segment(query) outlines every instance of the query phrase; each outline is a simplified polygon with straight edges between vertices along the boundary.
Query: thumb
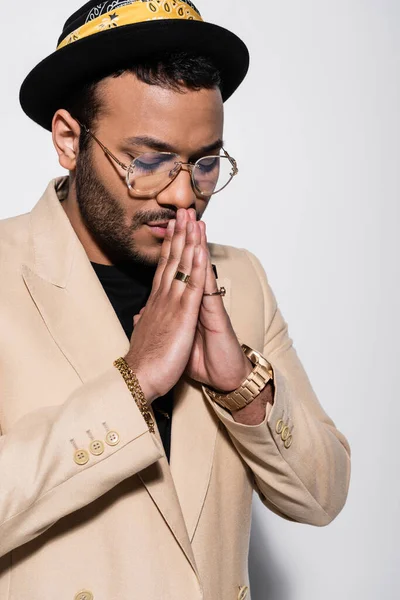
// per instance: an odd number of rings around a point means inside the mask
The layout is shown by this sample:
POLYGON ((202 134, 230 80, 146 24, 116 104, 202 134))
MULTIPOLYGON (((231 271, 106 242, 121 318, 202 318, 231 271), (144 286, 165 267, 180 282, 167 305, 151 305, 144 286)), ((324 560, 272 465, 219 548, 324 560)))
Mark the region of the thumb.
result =
POLYGON ((134 326, 136 326, 140 320, 142 316, 144 313, 146 306, 145 306, 140 310, 139 314, 135 315, 133 320, 134 326))

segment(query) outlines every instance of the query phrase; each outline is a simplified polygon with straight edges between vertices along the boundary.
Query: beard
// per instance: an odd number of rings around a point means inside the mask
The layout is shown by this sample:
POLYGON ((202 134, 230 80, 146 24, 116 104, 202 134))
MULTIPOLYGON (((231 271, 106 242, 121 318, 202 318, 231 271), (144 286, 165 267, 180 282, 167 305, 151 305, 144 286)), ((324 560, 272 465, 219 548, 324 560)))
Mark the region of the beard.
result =
POLYGON ((75 180, 77 201, 81 215, 86 227, 101 249, 114 264, 129 261, 144 267, 153 268, 157 267, 158 259, 153 256, 146 254, 137 247, 134 240, 134 233, 147 222, 160 222, 176 218, 176 211, 161 208, 157 211, 137 211, 129 224, 126 212, 119 201, 104 185, 97 176, 90 153, 91 145, 79 154, 76 167, 76 176, 75 180))

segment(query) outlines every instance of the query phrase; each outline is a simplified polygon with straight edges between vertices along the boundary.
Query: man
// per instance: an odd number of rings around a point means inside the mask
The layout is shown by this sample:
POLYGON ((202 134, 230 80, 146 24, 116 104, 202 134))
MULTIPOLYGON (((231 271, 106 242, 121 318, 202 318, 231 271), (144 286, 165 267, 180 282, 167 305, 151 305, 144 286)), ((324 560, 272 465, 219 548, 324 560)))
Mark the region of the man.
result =
POLYGON ((318 402, 289 337, 288 330, 259 261, 247 251, 208 243, 203 215, 214 194, 228 185, 238 172, 237 163, 223 144, 223 103, 244 79, 248 65, 247 48, 234 34, 205 22, 189 0, 88 3, 67 21, 56 52, 36 66, 21 88, 21 104, 30 117, 52 132, 55 148, 69 176, 52 181, 32 212, 0 223, 1 306, 0 571, 0 599, 122 600, 236 600, 250 597, 247 564, 253 488, 266 507, 288 520, 322 526, 333 520, 345 504, 349 478, 349 446, 318 402))

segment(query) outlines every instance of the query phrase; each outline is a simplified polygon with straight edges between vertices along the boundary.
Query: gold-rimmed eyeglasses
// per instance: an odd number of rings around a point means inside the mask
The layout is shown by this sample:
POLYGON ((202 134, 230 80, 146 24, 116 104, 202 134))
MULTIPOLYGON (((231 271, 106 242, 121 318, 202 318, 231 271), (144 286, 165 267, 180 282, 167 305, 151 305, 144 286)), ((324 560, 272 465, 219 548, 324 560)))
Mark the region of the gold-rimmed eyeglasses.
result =
POLYGON ((105 154, 123 169, 126 173, 125 181, 131 194, 143 198, 152 198, 163 190, 175 180, 181 170, 185 167, 190 171, 193 188, 196 194, 208 198, 222 191, 239 172, 236 160, 228 154, 226 150, 222 148, 224 155, 213 155, 202 157, 194 163, 185 163, 179 160, 179 155, 171 152, 151 152, 143 153, 133 159, 131 163, 127 165, 120 161, 86 126, 76 119, 81 128, 101 147, 105 154))

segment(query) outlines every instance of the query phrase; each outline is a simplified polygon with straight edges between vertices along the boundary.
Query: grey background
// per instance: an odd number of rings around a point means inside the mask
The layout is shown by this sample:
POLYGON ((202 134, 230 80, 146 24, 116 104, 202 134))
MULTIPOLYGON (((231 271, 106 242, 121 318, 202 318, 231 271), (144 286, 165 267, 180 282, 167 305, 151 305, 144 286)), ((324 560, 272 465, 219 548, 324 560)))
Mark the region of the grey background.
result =
MULTIPOLYGON (((399 196, 400 122, 399 118, 400 6, 398 0, 287 0, 279 2, 268 0, 197 0, 204 17, 232 29, 245 39, 252 53, 252 69, 243 87, 226 105, 226 147, 238 160, 241 172, 235 184, 213 202, 207 216, 211 240, 251 249, 261 259, 290 329, 291 336, 323 406, 352 443, 353 473, 348 504, 340 516, 327 528, 319 529, 285 522, 264 509, 256 498, 250 560, 253 600, 399 599, 397 582, 400 493, 398 361, 399 313, 399 196)), ((64 19, 81 5, 80 1, 59 2, 21 0, 4 13, 0 50, 2 70, 1 119, 1 189, 0 218, 30 210, 51 178, 61 173, 49 135, 27 120, 18 106, 18 86, 30 67, 53 50, 64 19)))

